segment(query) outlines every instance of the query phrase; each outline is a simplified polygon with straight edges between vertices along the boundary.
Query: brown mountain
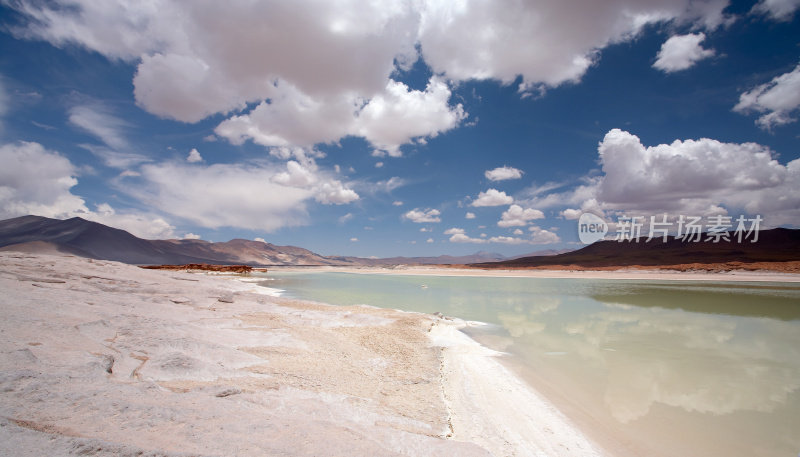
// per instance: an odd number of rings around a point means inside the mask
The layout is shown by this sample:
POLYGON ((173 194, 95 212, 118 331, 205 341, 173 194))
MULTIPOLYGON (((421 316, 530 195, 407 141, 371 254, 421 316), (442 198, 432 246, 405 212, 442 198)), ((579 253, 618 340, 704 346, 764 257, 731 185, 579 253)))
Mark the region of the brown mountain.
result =
POLYGON ((350 265, 358 262, 323 256, 306 249, 293 246, 278 246, 273 244, 243 239, 235 239, 225 242, 211 242, 200 240, 152 240, 151 243, 166 251, 182 255, 200 256, 210 262, 222 264, 268 265, 306 265, 310 266, 333 265, 350 265))
POLYGON ((34 250, 38 252, 50 250, 91 258, 119 261, 136 264, 177 263, 201 262, 199 258, 172 253, 162 250, 149 241, 138 238, 125 231, 77 218, 59 220, 36 216, 24 216, 0 222, 0 248, 7 250, 34 250))
POLYGON ((528 268, 561 267, 599 268, 640 266, 653 267, 676 266, 694 264, 706 265, 719 264, 748 264, 794 262, 800 261, 800 230, 777 228, 759 231, 758 241, 752 244, 749 239, 739 244, 734 237, 730 236, 731 241, 715 243, 709 241, 687 242, 671 237, 665 242, 659 238, 647 242, 643 239, 637 241, 600 241, 575 251, 551 256, 534 256, 489 263, 473 264, 485 268, 528 268))
POLYGON ((144 265, 203 263, 230 265, 238 264, 255 265, 352 265, 358 263, 352 260, 325 257, 302 248, 291 246, 278 246, 268 243, 239 239, 217 243, 200 240, 146 240, 138 238, 128 232, 79 218, 60 220, 36 216, 24 216, 0 222, 0 249, 42 252, 62 252, 84 257, 144 265))

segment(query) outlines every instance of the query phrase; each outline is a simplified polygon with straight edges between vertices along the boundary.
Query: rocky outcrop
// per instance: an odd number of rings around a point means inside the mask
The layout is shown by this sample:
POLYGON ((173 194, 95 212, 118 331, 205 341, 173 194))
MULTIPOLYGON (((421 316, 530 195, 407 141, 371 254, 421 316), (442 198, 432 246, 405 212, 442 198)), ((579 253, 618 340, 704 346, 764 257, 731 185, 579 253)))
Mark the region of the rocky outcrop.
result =
MULTIPOLYGON (((181 271, 206 271, 232 273, 247 274, 253 271, 253 267, 246 265, 216 265, 201 263, 190 263, 192 264, 174 265, 157 265, 143 266, 140 268, 151 269, 181 271)), ((265 269, 258 269, 261 271, 265 271, 265 269)))

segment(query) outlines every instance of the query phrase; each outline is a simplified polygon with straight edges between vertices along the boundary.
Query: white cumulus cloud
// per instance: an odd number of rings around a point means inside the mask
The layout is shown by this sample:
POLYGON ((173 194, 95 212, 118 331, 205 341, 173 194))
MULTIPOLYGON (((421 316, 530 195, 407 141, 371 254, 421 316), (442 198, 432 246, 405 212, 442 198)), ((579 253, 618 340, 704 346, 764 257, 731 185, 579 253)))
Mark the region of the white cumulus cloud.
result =
POLYGON ((505 192, 491 188, 484 192, 480 192, 477 199, 472 202, 470 206, 477 207, 500 206, 512 204, 514 200, 512 197, 507 195, 505 192))
POLYGON ((409 211, 404 214, 405 218, 415 223, 436 223, 441 222, 440 211, 436 209, 431 209, 421 210, 417 208, 409 211))
POLYGON ((645 146, 636 135, 617 129, 612 129, 605 136, 598 149, 603 175, 593 177, 571 191, 538 196, 526 203, 541 207, 568 206, 562 215, 572 217, 579 214, 575 206, 579 206, 581 211, 623 213, 646 216, 667 213, 674 216, 682 214, 706 217, 715 214, 761 214, 768 226, 800 225, 800 158, 781 165, 768 147, 753 143, 726 143, 706 138, 695 140, 676 140, 669 144, 645 146))
POLYGON ((704 49, 701 44, 706 38, 705 33, 693 33, 695 34, 678 35, 670 37, 665 43, 663 43, 653 67, 668 73, 674 72, 687 69, 693 66, 696 62, 713 56, 716 52, 711 49, 704 49))
POLYGON ((305 189, 313 190, 315 200, 323 204, 346 204, 360 199, 359 195, 353 190, 338 180, 330 178, 319 170, 314 160, 297 151, 293 154, 305 163, 303 164, 295 160, 289 160, 286 164, 286 171, 279 172, 272 176, 272 181, 283 186, 305 189))
POLYGON ((521 178, 523 173, 521 170, 511 167, 507 166, 503 166, 490 170, 485 171, 485 177, 492 181, 497 181, 513 179, 517 179, 521 178))
MULTIPOLYGON (((766 147, 753 143, 734 144, 708 139, 677 141, 646 148, 637 136, 615 128, 607 133, 598 150, 602 163, 602 169, 605 174, 597 189, 597 199, 606 205, 631 210, 663 210, 667 212, 686 209, 709 213, 717 205, 724 204, 745 209, 754 213, 773 205, 758 198, 762 190, 782 188, 789 199, 799 201, 800 197, 792 198, 791 187, 799 186, 798 181, 792 182, 792 169, 798 166, 785 167, 773 158, 773 153, 766 147)), ((785 202, 788 210, 792 204, 785 202)))
POLYGON ((577 220, 583 212, 581 210, 572 208, 567 208, 560 212, 560 214, 564 219, 569 220, 577 220))
POLYGON ((145 213, 143 214, 129 211, 121 212, 117 211, 107 203, 102 203, 96 206, 96 211, 78 215, 82 218, 125 230, 138 237, 148 239, 162 239, 173 238, 175 227, 161 217, 145 213))
POLYGON ((472 238, 467 236, 464 229, 454 227, 446 230, 444 232, 445 235, 451 235, 449 241, 453 243, 484 243, 486 240, 479 238, 472 238))
POLYGON ((280 172, 273 167, 248 164, 217 164, 206 166, 167 162, 143 165, 140 170, 141 175, 137 180, 120 184, 122 190, 140 201, 164 212, 209 228, 215 228, 229 226, 269 232, 282 227, 302 225, 307 222, 306 202, 315 196, 316 189, 293 187, 274 182, 273 177, 280 172))
POLYGON ((75 168, 69 160, 56 152, 47 150, 39 143, 21 142, 14 144, 7 144, 0 146, 0 161, 3 165, 0 169, 0 213, 3 219, 30 214, 56 218, 64 218, 71 217, 78 213, 89 213, 83 199, 71 193, 71 189, 78 183, 75 168))
POLYGON ((315 200, 323 204, 334 204, 338 205, 347 204, 357 200, 361 197, 353 190, 346 187, 340 180, 330 180, 322 183, 316 190, 315 200))
MULTIPOLYGON (((553 233, 535 226, 530 228, 532 233, 531 238, 527 238, 503 236, 497 236, 487 237, 487 235, 482 233, 479 238, 474 238, 467 235, 465 229, 454 227, 444 231, 444 235, 450 235, 449 241, 452 243, 462 243, 483 244, 487 243, 508 244, 550 244, 560 241, 559 237, 553 233)), ((521 230, 514 234, 523 234, 521 230)))
POLYGON ((291 160, 286 163, 286 171, 278 173, 272 178, 274 182, 287 186, 294 187, 309 187, 317 182, 317 178, 313 171, 305 167, 296 161, 291 160))
POLYGON ((399 155, 402 144, 424 144, 426 139, 458 126, 468 115, 461 105, 450 103, 451 85, 474 79, 511 83, 520 78, 522 92, 578 81, 599 58, 603 47, 635 38, 646 25, 671 21, 711 30, 725 22, 725 0, 616 0, 612 2, 584 2, 578 7, 569 3, 512 1, 500 8, 492 0, 465 0, 457 3, 437 0, 376 2, 357 0, 329 0, 195 2, 118 0, 56 0, 52 2, 22 0, 8 4, 29 21, 14 32, 19 36, 48 41, 56 46, 79 45, 114 60, 121 59, 137 66, 133 82, 136 103, 152 114, 185 122, 196 122, 218 114, 229 117, 217 127, 216 134, 235 143, 249 140, 269 146, 301 145, 335 142, 348 135, 362 136, 380 153, 399 155), (408 69, 420 57, 433 68, 433 76, 424 90, 413 89, 392 78, 394 71, 408 69))
POLYGON ((524 208, 513 203, 502 215, 500 221, 496 224, 501 227, 516 227, 528 225, 529 221, 537 219, 541 219, 545 217, 542 211, 530 208, 524 208))
POLYGON ((400 146, 418 138, 433 137, 457 126, 466 116, 462 105, 449 106, 450 90, 444 81, 432 77, 425 91, 413 90, 401 82, 389 80, 383 93, 378 93, 362 106, 362 100, 358 95, 349 94, 319 101, 289 86, 268 103, 264 101, 249 113, 236 116, 222 122, 215 130, 217 135, 228 139, 236 145, 248 140, 267 146, 303 145, 308 146, 318 143, 330 143, 349 135, 361 136, 372 144, 378 156, 386 154, 397 157, 401 155, 400 146), (314 125, 315 129, 309 129, 307 125, 314 125))
POLYGON ((550 244, 557 243, 561 241, 559 236, 555 233, 549 230, 543 229, 537 226, 530 226, 529 229, 531 233, 531 244, 550 244))
POLYGON ((700 27, 712 29, 725 22, 723 11, 728 2, 717 0, 695 2, 685 1, 655 0, 646 2, 621 0, 610 2, 584 2, 578 5, 562 2, 536 2, 516 1, 505 4, 501 9, 492 0, 466 0, 462 2, 436 1, 423 2, 424 8, 420 39, 423 56, 435 71, 457 80, 482 79, 495 79, 507 84, 522 76, 521 91, 541 86, 553 87, 564 83, 578 81, 600 57, 599 50, 608 45, 632 39, 648 24, 670 21, 695 24, 700 27))
POLYGON ((384 92, 373 97, 361 111, 355 120, 353 128, 354 133, 365 138, 380 152, 396 157, 401 155, 400 145, 411 142, 414 138, 430 138, 455 127, 466 117, 466 113, 460 103, 452 107, 448 105, 451 92, 446 83, 441 79, 434 77, 429 82, 425 91, 411 90, 405 84, 390 80, 384 92))
POLYGON ((188 163, 196 163, 201 162, 204 160, 203 159, 199 152, 196 148, 192 148, 186 159, 188 163))
POLYGON ((769 130, 776 127, 797 121, 796 115, 800 104, 800 63, 791 72, 785 73, 774 78, 770 81, 741 94, 738 103, 733 110, 742 113, 754 112, 763 113, 755 122, 763 128, 769 130))

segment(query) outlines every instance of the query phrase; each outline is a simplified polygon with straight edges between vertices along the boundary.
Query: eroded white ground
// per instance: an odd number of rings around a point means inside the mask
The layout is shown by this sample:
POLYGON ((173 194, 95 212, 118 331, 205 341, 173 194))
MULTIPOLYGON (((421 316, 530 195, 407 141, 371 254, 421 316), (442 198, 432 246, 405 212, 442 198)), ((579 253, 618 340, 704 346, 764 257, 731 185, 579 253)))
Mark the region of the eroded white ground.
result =
POLYGON ((144 270, 121 264, 60 256, 0 253, 0 456, 80 455, 369 456, 453 456, 488 455, 477 445, 446 438, 451 432, 442 392, 440 348, 430 346, 427 334, 435 318, 370 308, 337 308, 283 300, 254 293, 256 286, 204 275, 144 270))

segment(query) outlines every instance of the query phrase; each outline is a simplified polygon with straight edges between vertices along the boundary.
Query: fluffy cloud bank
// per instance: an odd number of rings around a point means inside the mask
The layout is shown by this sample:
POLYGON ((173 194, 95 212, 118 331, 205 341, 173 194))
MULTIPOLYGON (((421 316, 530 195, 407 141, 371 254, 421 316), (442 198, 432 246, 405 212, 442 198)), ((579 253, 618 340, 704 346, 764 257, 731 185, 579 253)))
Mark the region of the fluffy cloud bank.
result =
MULTIPOLYGON (((527 203, 541 207, 551 207, 561 205, 578 206, 583 210, 589 210, 640 215, 667 213, 672 215, 685 214, 704 216, 715 214, 762 214, 767 225, 800 225, 800 158, 783 165, 778 162, 769 148, 753 143, 724 143, 713 139, 677 140, 670 144, 645 146, 637 136, 615 128, 606 134, 598 149, 603 175, 590 180, 572 191, 537 196, 527 203)), ((572 218, 579 214, 579 209, 568 208, 560 213, 566 218, 572 218)))
POLYGON ((800 105, 800 64, 790 72, 777 76, 769 82, 758 86, 749 91, 741 94, 740 99, 734 110, 743 113, 753 112, 764 113, 755 121, 758 125, 767 130, 796 121, 796 113, 800 105))
POLYGON ((2 218, 6 218, 29 214, 35 214, 47 217, 68 217, 80 211, 88 212, 83 200, 71 193, 70 189, 78 184, 74 167, 68 159, 54 152, 46 150, 43 146, 37 143, 22 142, 17 144, 7 144, 0 146, 0 162, 4 163, 0 170, 0 195, 2 218))
POLYGON ((294 160, 289 160, 283 170, 274 164, 264 163, 194 165, 183 162, 168 162, 142 165, 139 178, 121 181, 118 185, 121 190, 164 212, 209 228, 229 226, 270 232, 282 227, 307 224, 307 201, 313 199, 323 204, 345 204, 359 199, 358 194, 343 183, 318 170, 311 159, 306 158, 304 164, 294 160))
MULTIPOLYGON (((209 166, 179 162, 150 163, 141 166, 138 172, 126 174, 115 182, 119 189, 162 213, 194 222, 202 226, 213 228, 229 226, 268 231, 287 226, 305 224, 307 217, 306 204, 311 198, 323 204, 345 204, 358 199, 358 194, 343 183, 316 169, 312 160, 306 159, 306 166, 290 160, 284 170, 270 163, 237 165, 219 164, 209 166)), ((78 182, 76 169, 69 160, 56 152, 47 150, 40 143, 21 143, 0 146, 0 197, 0 219, 30 214, 56 218, 80 217, 123 229, 143 238, 168 238, 174 236, 174 227, 161 216, 148 212, 118 211, 106 203, 99 203, 94 211, 87 207, 85 200, 71 191, 78 182)))
POLYGON ((726 1, 702 1, 698 2, 659 0, 645 2, 618 0, 607 2, 584 2, 579 5, 562 2, 540 2, 512 1, 499 8, 490 0, 473 0, 456 3, 445 1, 422 2, 422 21, 419 36, 423 56, 436 72, 441 72, 454 79, 496 79, 508 84, 522 76, 521 90, 557 86, 566 82, 578 81, 599 58, 599 50, 609 44, 628 40, 636 36, 645 25, 664 21, 691 22, 707 28, 714 28, 726 20, 721 12, 727 5, 726 1))
POLYGON ((687 69, 693 66, 697 62, 703 59, 713 56, 715 52, 709 49, 705 49, 700 45, 705 38, 705 33, 694 33, 696 34, 678 35, 670 37, 662 46, 653 67, 668 73, 687 69))
POLYGON ((521 78, 520 91, 540 90, 579 80, 598 59, 604 46, 632 39, 648 24, 671 21, 711 30, 724 22, 725 0, 671 0, 586 2, 579 7, 561 2, 510 1, 499 9, 491 0, 467 0, 456 3, 439 0, 374 2, 355 0, 334 0, 196 2, 115 0, 60 0, 46 3, 24 0, 9 4, 29 21, 15 33, 29 38, 46 40, 56 45, 76 44, 111 58, 135 62, 134 93, 137 103, 152 114, 185 122, 196 122, 220 113, 228 117, 216 128, 216 134, 235 143, 249 140, 269 146, 306 145, 335 142, 346 136, 360 136, 372 144, 377 154, 401 155, 401 145, 423 141, 458 126, 468 116, 461 105, 451 103, 450 83, 474 79, 492 79, 507 84, 521 78), (407 69, 421 57, 434 72, 425 89, 413 89, 393 78, 394 72, 407 69))
POLYGON ((248 140, 267 146, 306 145, 334 142, 347 135, 362 136, 375 147, 375 155, 401 156, 400 146, 419 138, 434 137, 457 126, 467 115, 460 104, 451 107, 447 104, 451 94, 448 84, 437 78, 432 78, 424 91, 412 90, 404 84, 390 80, 385 88, 385 92, 374 95, 363 107, 359 107, 360 97, 342 96, 316 100, 290 86, 268 103, 262 102, 248 114, 234 116, 220 124, 215 130, 216 134, 238 145, 248 140))
POLYGON ((75 217, 80 217, 127 230, 137 236, 145 238, 168 238, 174 235, 174 228, 161 217, 146 213, 142 214, 130 212, 119 213, 107 203, 102 203, 97 206, 96 211, 91 211, 82 198, 72 193, 71 189, 78 184, 76 169, 70 161, 56 152, 48 150, 38 143, 22 142, 15 144, 7 144, 0 146, 0 163, 4 163, 0 170, 0 219, 22 216, 30 214, 61 219, 75 217))
POLYGON ((474 238, 467 235, 465 229, 453 227, 444 231, 444 235, 450 235, 449 242, 455 243, 492 244, 490 243, 505 244, 551 244, 561 241, 557 234, 540 228, 535 226, 530 226, 531 238, 526 238, 503 236, 496 236, 488 238, 482 238, 487 235, 481 234, 481 238, 474 238))
POLYGON ((218 113, 234 114, 220 124, 214 133, 235 143, 249 140, 269 146, 297 145, 302 146, 333 142, 350 135, 362 136, 380 152, 398 156, 400 145, 434 136, 455 127, 467 116, 460 104, 449 105, 451 91, 444 79, 433 77, 424 90, 414 90, 390 77, 395 70, 409 67, 419 56, 415 47, 421 17, 413 2, 365 2, 349 0, 327 1, 263 2, 235 1, 222 3, 119 0, 99 3, 86 0, 64 1, 46 5, 23 1, 13 6, 31 20, 20 34, 60 45, 72 42, 105 55, 138 63, 133 83, 137 103, 152 114, 185 122, 196 122, 218 113))

